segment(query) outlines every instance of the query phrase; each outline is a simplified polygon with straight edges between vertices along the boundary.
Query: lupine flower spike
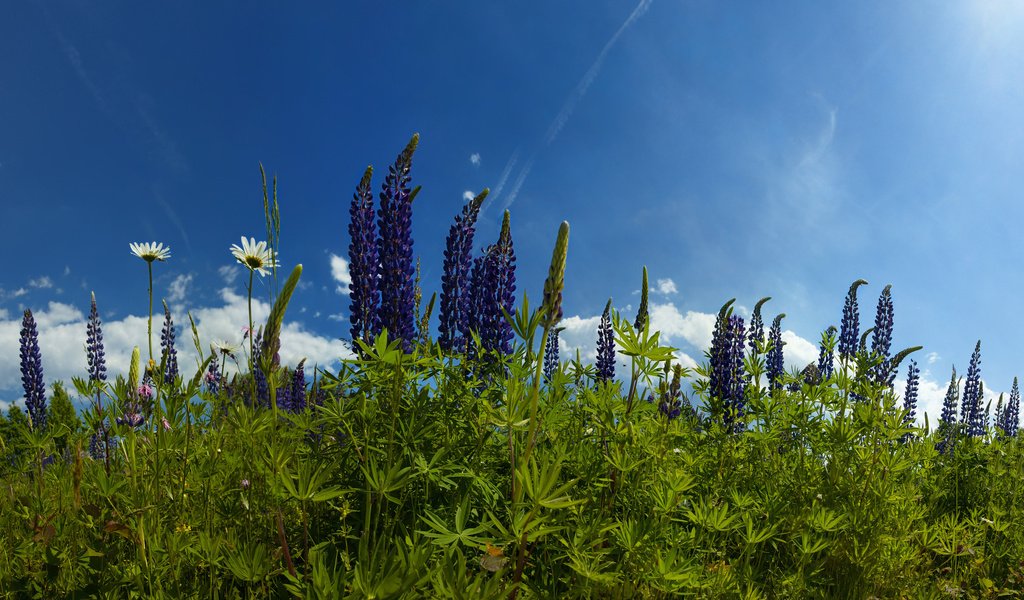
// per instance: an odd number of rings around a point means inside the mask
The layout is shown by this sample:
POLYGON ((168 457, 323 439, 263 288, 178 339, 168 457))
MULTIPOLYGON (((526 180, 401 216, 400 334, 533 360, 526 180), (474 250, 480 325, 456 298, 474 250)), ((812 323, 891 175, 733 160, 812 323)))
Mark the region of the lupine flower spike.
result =
POLYGON ((405 352, 411 351, 415 336, 413 242, 411 230, 413 192, 409 189, 412 157, 420 139, 416 133, 390 168, 379 195, 378 226, 379 230, 378 247, 380 266, 380 284, 381 300, 379 312, 381 327, 388 329, 390 339, 401 339, 405 352))
POLYGON ((47 408, 46 395, 41 355, 38 343, 38 330, 31 310, 25 310, 20 335, 20 360, 22 381, 25 394, 25 404, 32 428, 38 430, 46 428, 47 408))
POLYGON ((769 386, 770 390, 774 391, 782 388, 782 380, 784 373, 783 341, 781 335, 781 320, 786 317, 784 313, 777 316, 773 321, 769 335, 769 348, 766 359, 767 364, 766 367, 769 386))
POLYGON ((1007 414, 1004 418, 1006 425, 1005 429, 1010 437, 1016 437, 1020 425, 1019 420, 1020 396, 1017 379, 1015 376, 1011 390, 1007 408, 1007 414))
POLYGON ((634 322, 634 327, 638 334, 642 333, 647 324, 649 319, 648 304, 649 284, 647 267, 643 266, 641 296, 637 315, 634 322))
POLYGON ((568 222, 563 221, 560 227, 553 252, 548 275, 544 284, 543 306, 545 317, 544 325, 548 329, 555 327, 562 317, 562 293, 564 286, 564 280, 567 256, 569 233, 569 226, 568 222))
POLYGON ((755 305, 751 319, 748 336, 748 343, 751 355, 756 355, 759 351, 759 345, 763 345, 765 340, 764 331, 764 326, 761 311, 763 305, 772 299, 769 297, 763 297, 755 305))
POLYGON ((734 300, 730 300, 720 310, 716 323, 709 352, 710 369, 709 378, 709 393, 719 403, 724 424, 730 431, 739 432, 745 428, 742 419, 745 409, 744 395, 746 383, 743 362, 743 348, 746 342, 743 319, 731 314, 731 306, 734 300))
POLYGON ((476 221, 483 202, 489 193, 489 189, 485 189, 464 206, 461 213, 456 217, 447 237, 443 263, 442 285, 439 316, 440 320, 438 342, 442 349, 449 351, 456 349, 464 351, 469 338, 470 306, 470 276, 472 264, 472 250, 476 221))
POLYGON ((844 303, 843 316, 841 324, 838 351, 842 359, 850 360, 856 353, 859 334, 859 315, 857 301, 857 288, 868 283, 861 278, 851 285, 844 303))
POLYGON ((983 409, 981 405, 982 399, 980 372, 980 340, 979 340, 970 361, 966 377, 961 408, 961 422, 967 425, 967 434, 972 437, 979 437, 984 435, 985 429, 983 409))
POLYGON ((886 382, 893 329, 894 314, 891 293, 891 285, 886 285, 878 301, 876 312, 875 325, 873 329, 871 344, 871 354, 874 360, 880 361, 872 368, 875 381, 881 383, 886 382))
POLYGON ((165 316, 164 325, 161 334, 161 343, 162 351, 161 362, 164 373, 164 384, 173 384, 173 383, 178 374, 177 350, 175 348, 175 330, 172 317, 166 302, 164 302, 165 316))
MULTIPOLYGON (((904 418, 904 425, 910 425, 914 422, 916 415, 916 409, 918 396, 919 380, 920 371, 915 361, 911 360, 908 368, 907 381, 905 390, 903 407, 906 412, 904 418)), ((908 433, 904 438, 904 442, 911 436, 908 433)))
POLYGON ((597 379, 598 383, 609 382, 614 379, 615 357, 614 339, 613 335, 610 312, 611 308, 611 299, 609 299, 603 312, 600 322, 598 331, 597 352, 597 379))
POLYGON ((378 288, 379 268, 376 224, 374 220, 375 213, 371 183, 373 168, 368 166, 353 196, 350 211, 350 222, 348 230, 350 237, 349 255, 350 259, 349 270, 352 283, 350 287, 350 334, 355 348, 355 340, 360 339, 369 345, 379 332, 380 327, 378 313, 379 303, 378 288))
POLYGON ((837 329, 833 326, 829 326, 823 334, 821 343, 819 347, 819 356, 817 366, 818 372, 822 381, 826 381, 833 376, 834 369, 834 365, 832 353, 832 349, 835 345, 837 329))
POLYGON ((106 381, 106 368, 102 329, 94 292, 92 293, 90 314, 87 326, 87 334, 86 351, 89 377, 90 381, 106 381))
POLYGON ((546 342, 544 361, 544 378, 545 382, 549 382, 559 365, 559 335, 563 328, 557 327, 549 332, 546 342))

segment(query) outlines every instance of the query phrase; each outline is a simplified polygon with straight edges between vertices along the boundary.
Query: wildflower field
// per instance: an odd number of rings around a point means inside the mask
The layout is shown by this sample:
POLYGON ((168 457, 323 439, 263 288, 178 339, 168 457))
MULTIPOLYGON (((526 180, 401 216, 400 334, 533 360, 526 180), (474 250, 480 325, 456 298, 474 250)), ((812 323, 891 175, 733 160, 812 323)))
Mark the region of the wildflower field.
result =
POLYGON ((464 205, 448 230, 440 297, 422 298, 412 239, 414 135, 374 192, 372 168, 358 182, 350 205, 350 332, 355 356, 335 371, 279 364, 280 331, 303 270, 278 257, 279 213, 275 196, 264 198, 267 240, 244 239, 230 250, 247 272, 250 303, 256 282, 265 281, 274 298, 267 322, 249 322, 242 347, 201 338, 194 323, 179 332, 166 305, 154 332, 152 274, 172 253, 160 243, 131 244, 149 273, 149 340, 139 340, 128 373, 107 373, 96 297, 84 336, 83 375, 70 384, 89 407, 77 415, 64 385, 45 388, 37 332, 31 309, 24 312, 20 354, 26 410, 14 406, 0 423, 0 598, 971 598, 1024 596, 1024 472, 1017 382, 995 407, 982 405, 980 341, 964 378, 953 372, 940 420, 919 427, 915 409, 918 375, 913 349, 892 349, 893 306, 889 286, 879 296, 872 327, 861 327, 857 280, 849 289, 838 325, 822 332, 819 360, 800 371, 784 372, 783 314, 767 320, 768 298, 759 301, 747 324, 728 301, 720 310, 704 365, 688 370, 649 325, 646 270, 636 272, 644 294, 637 314, 623 315, 609 301, 599 322, 596 365, 559 355, 559 323, 570 241, 568 222, 551 228, 552 258, 540 299, 517 294, 516 258, 508 212, 497 235, 475 230, 486 190, 464 205), (200 365, 179 365, 175 346, 186 340, 197 349, 200 365), (902 398, 892 390, 899 369, 908 375, 902 398), (614 371, 624 356, 629 371, 614 371))

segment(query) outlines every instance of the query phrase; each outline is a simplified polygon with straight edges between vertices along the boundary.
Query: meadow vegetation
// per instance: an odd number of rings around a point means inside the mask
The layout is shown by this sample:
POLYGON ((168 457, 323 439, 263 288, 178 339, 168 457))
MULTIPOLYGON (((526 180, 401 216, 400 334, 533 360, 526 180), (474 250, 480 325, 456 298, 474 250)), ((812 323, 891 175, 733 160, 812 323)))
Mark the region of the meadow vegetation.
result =
MULTIPOLYGON (((820 360, 800 371, 785 372, 780 314, 765 328, 761 314, 769 299, 758 302, 748 325, 729 302, 720 310, 704 364, 688 370, 652 330, 645 295, 636 315, 622 315, 609 300, 600 321, 596 364, 558 356, 569 226, 558 227, 542 299, 516 298, 515 254, 508 212, 495 242, 477 251, 476 222, 487 191, 460 208, 448 233, 440 298, 423 299, 410 236, 414 189, 410 177, 416 136, 391 165, 375 203, 371 168, 361 177, 350 205, 351 331, 355 356, 334 370, 279 365, 280 332, 302 265, 277 280, 279 209, 264 183, 267 241, 244 240, 232 253, 248 271, 249 294, 270 290, 273 308, 266 323, 248 323, 250 334, 241 348, 201 339, 194 323, 189 329, 200 364, 178 369, 176 328, 166 305, 156 355, 152 327, 126 372, 108 377, 95 296, 76 391, 89 407, 77 414, 63 385, 44 388, 40 353, 34 319, 25 311, 21 350, 26 410, 13 406, 0 426, 0 598, 726 598, 1018 598, 1024 586, 1024 476, 1017 388, 994 408, 982 406, 979 341, 964 380, 953 374, 941 420, 921 428, 915 419, 917 366, 907 358, 916 348, 892 353, 893 303, 888 286, 879 299, 873 328, 861 333, 856 281, 846 297, 841 324, 822 333, 820 360), (903 361, 908 378, 902 398, 894 392, 894 378, 903 361)), ((150 271, 170 250, 154 243, 131 246, 150 271)))

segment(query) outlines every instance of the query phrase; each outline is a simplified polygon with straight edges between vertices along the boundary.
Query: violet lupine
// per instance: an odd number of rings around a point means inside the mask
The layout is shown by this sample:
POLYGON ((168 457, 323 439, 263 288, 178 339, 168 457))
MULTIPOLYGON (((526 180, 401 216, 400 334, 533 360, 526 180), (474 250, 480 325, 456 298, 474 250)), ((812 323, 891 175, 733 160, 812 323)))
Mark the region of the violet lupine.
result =
POLYGON ((505 313, 513 314, 515 310, 515 300, 516 280, 515 276, 516 260, 510 226, 510 213, 506 210, 504 214, 498 241, 492 254, 488 278, 493 289, 493 295, 489 298, 492 304, 489 313, 491 335, 495 349, 506 355, 511 352, 511 342, 514 336, 511 325, 505 317, 505 313))
POLYGON ((220 377, 218 359, 215 354, 211 359, 205 376, 205 380, 208 392, 214 395, 217 395, 220 385, 220 377))
POLYGON ((177 350, 175 348, 175 330, 172 317, 168 307, 164 302, 165 316, 163 328, 161 332, 161 344, 162 352, 161 361, 164 371, 164 384, 173 384, 173 383, 178 374, 177 350))
POLYGON ((782 381, 784 374, 784 367, 783 344, 781 333, 781 320, 786 317, 784 313, 777 316, 773 321, 769 334, 769 347, 766 359, 766 370, 770 390, 774 391, 783 388, 782 381))
POLYGON ((475 226, 481 206, 489 191, 486 189, 464 206, 461 213, 457 215, 447 237, 444 255, 439 317, 440 321, 438 342, 442 349, 448 351, 456 350, 464 351, 469 338, 470 288, 470 273, 472 265, 472 247, 475 234, 475 226))
POLYGON ((33 429, 46 429, 47 406, 41 354, 38 343, 38 332, 34 318, 30 310, 25 310, 20 335, 20 361, 22 380, 25 396, 25 404, 31 424, 33 429))
POLYGON ((722 308, 717 319, 709 352, 710 367, 709 382, 709 394, 721 403, 724 424, 734 432, 742 431, 743 427, 745 377, 743 364, 744 326, 742 317, 731 315, 729 308, 731 301, 722 308))
POLYGON ((379 299, 378 293, 379 263, 375 214, 371 182, 373 166, 367 168, 354 194, 350 208, 350 223, 348 229, 350 237, 349 253, 350 295, 350 333, 354 348, 358 348, 355 340, 360 339, 369 345, 379 332, 380 328, 378 315, 379 299))
POLYGON ((753 312, 750 323, 748 335, 748 344, 751 355, 755 355, 760 351, 758 347, 763 346, 765 341, 764 326, 761 311, 763 305, 771 299, 770 297, 765 297, 756 302, 753 312))
POLYGON ((87 339, 86 346, 89 380, 101 382, 106 380, 106 368, 102 329, 94 292, 91 299, 90 315, 87 324, 87 339))
POLYGON ((255 380, 256 388, 256 396, 254 406, 269 407, 269 388, 267 379, 262 367, 262 343, 263 333, 261 328, 256 334, 253 341, 254 347, 254 353, 252 359, 252 375, 255 380))
POLYGON ((279 408, 292 413, 297 413, 305 410, 306 398, 306 383, 304 369, 305 358, 298 363, 292 375, 289 384, 278 392, 277 400, 279 408))
MULTIPOLYGON (((906 412, 904 418, 904 424, 909 425, 913 423, 916 417, 916 410, 918 395, 920 371, 916 362, 912 360, 909 365, 906 385, 903 402, 903 407, 906 412)), ((909 434, 903 438, 905 442, 909 436, 909 434)))
POLYGON ((614 379, 615 361, 615 352, 610 310, 611 310, 611 299, 609 299, 602 314, 598 330, 596 375, 598 383, 609 382, 614 379))
POLYGON ((833 376, 834 370, 834 363, 832 354, 829 348, 833 346, 837 329, 833 326, 829 326, 824 333, 822 337, 822 341, 819 347, 819 355, 817 365, 817 370, 822 381, 826 381, 833 376))
POLYGON ((881 361, 872 368, 875 381, 881 383, 888 383, 889 377, 888 371, 894 319, 894 313, 891 292, 891 285, 886 285, 879 298, 876 310, 875 325, 873 329, 871 341, 871 353, 875 360, 881 361))
POLYGON ((859 279, 853 283, 850 287, 844 303, 843 314, 840 330, 838 350, 841 358, 849 360, 856 354, 859 334, 859 314, 856 294, 858 286, 867 284, 865 280, 859 279))
POLYGON ((979 340, 970 361, 966 377, 961 408, 961 422, 967 425, 967 434, 972 437, 978 437, 984 434, 985 430, 984 415, 982 407, 982 395, 980 375, 980 340, 979 340))
POLYGON ((1020 396, 1017 379, 1015 376, 1012 387, 1006 411, 1007 413, 1004 419, 1006 433, 1012 437, 1016 437, 1020 425, 1019 420, 1020 396))
POLYGON ((563 328, 556 327, 550 331, 547 337, 545 348, 544 363, 544 381, 549 383, 559 365, 559 336, 560 332, 563 328))
POLYGON ((940 424, 955 425, 957 418, 957 414, 959 398, 959 381, 957 378, 955 367, 953 367, 951 377, 943 403, 942 410, 940 414, 940 424))
POLYGON ((390 339, 401 339, 403 348, 407 352, 411 351, 413 342, 416 338, 413 245, 411 226, 413 193, 410 189, 412 156, 418 144, 418 134, 415 134, 389 170, 379 195, 380 201, 378 213, 378 249, 380 264, 380 277, 379 286, 381 300, 379 314, 381 327, 388 330, 390 339))
POLYGON ((483 333, 485 309, 487 302, 487 275, 488 255, 494 247, 488 247, 481 256, 474 258, 470 276, 470 284, 466 307, 466 329, 461 334, 467 345, 467 352, 472 359, 478 349, 470 342, 473 332, 482 337, 483 333))
POLYGON ((663 394, 658 407, 660 412, 669 422, 683 415, 684 409, 688 417, 692 415, 692 408, 681 389, 681 384, 683 368, 678 364, 673 367, 673 376, 670 384, 663 394))

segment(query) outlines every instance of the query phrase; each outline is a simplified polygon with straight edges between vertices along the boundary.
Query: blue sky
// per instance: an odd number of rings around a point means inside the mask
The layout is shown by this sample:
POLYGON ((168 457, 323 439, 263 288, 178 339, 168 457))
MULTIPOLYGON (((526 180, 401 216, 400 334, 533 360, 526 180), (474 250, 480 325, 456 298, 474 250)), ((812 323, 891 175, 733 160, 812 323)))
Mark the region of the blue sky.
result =
POLYGON ((1019 236, 1024 147, 1023 8, 1009 0, 942 4, 864 2, 828 9, 818 4, 592 0, 549 3, 309 3, 300 11, 271 2, 252 2, 242 11, 215 3, 14 2, 0 25, 0 105, 0 250, 7 259, 0 281, 0 403, 19 400, 17 340, 21 309, 32 308, 41 322, 45 373, 50 380, 84 373, 84 323, 91 291, 97 292, 114 372, 124 368, 131 345, 145 345, 146 269, 128 250, 128 242, 157 240, 172 246, 172 259, 156 266, 156 297, 168 299, 181 325, 186 309, 198 318, 205 339, 239 338, 244 318, 244 285, 227 249, 243 235, 264 237, 258 163, 279 176, 282 217, 281 262, 305 264, 303 284, 290 310, 283 358, 328 364, 344 352, 349 300, 339 289, 347 256, 348 201, 367 163, 382 174, 413 132, 422 134, 412 179, 424 187, 414 210, 415 252, 422 257, 426 292, 439 286, 444 236, 467 191, 494 190, 479 227, 478 246, 496 239, 502 208, 510 207, 521 290, 538 299, 558 222, 572 223, 566 299, 566 346, 593 352, 597 316, 609 296, 623 311, 635 309, 642 265, 651 269, 655 323, 687 358, 701 360, 713 313, 730 297, 747 307, 767 294, 766 316, 784 312, 789 366, 807 364, 823 328, 838 323, 848 284, 861 277, 862 330, 870 325, 880 289, 891 282, 895 306, 894 348, 920 344, 925 407, 938 406, 952 364, 963 373, 976 340, 981 339, 985 389, 1005 392, 1019 371, 1020 324, 1011 314, 1024 289, 1019 236))

